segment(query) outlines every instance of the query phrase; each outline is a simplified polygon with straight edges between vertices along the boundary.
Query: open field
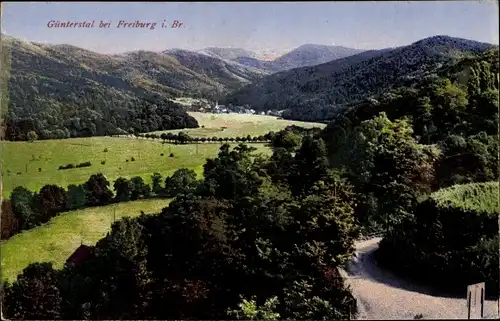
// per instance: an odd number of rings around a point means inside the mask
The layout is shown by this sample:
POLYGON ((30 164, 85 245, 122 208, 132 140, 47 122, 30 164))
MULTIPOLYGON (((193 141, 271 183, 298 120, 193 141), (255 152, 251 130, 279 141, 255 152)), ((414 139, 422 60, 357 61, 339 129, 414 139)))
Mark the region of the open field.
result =
MULTIPOLYGON (((188 144, 184 145, 162 144, 157 141, 151 141, 136 139, 100 137, 57 140, 48 140, 31 142, 1 142, 2 153, 3 195, 7 199, 15 186, 23 186, 31 190, 37 191, 46 184, 56 184, 65 188, 70 184, 79 184, 84 182, 93 174, 101 172, 112 182, 120 176, 128 178, 135 176, 141 176, 149 184, 152 173, 157 172, 165 176, 171 175, 174 171, 180 168, 193 169, 200 175, 207 158, 215 157, 218 153, 221 144, 188 144), (58 170, 59 165, 76 164, 90 161, 92 166, 72 169, 58 170), (168 157, 171 152, 176 157, 168 157), (133 156, 136 161, 129 161, 133 156), (106 147, 109 152, 103 152, 106 147), (105 160, 105 164, 100 163, 105 160)), ((270 149, 263 144, 252 144, 262 152, 270 153, 270 149)))
POLYGON ((306 128, 314 128, 312 127, 324 128, 326 124, 308 122, 292 121, 281 119, 277 119, 277 117, 264 115, 238 114, 234 113, 228 114, 220 114, 193 112, 189 112, 199 123, 200 128, 177 130, 162 131, 154 132, 155 134, 168 133, 168 132, 175 133, 182 131, 193 137, 211 137, 215 136, 220 137, 246 137, 247 135, 256 136, 264 135, 271 131, 278 131, 283 129, 288 126, 294 125, 306 128), (227 127, 225 130, 220 127, 227 127))
POLYGON ((186 106, 190 106, 198 102, 208 103, 208 100, 204 99, 199 99, 188 97, 179 97, 173 100, 175 103, 186 106))
POLYGON ((96 207, 63 213, 47 223, 16 235, 9 239, 1 242, 1 250, 2 280, 13 281, 20 272, 31 263, 38 262, 52 262, 55 268, 62 268, 66 260, 80 244, 93 245, 109 231, 114 218, 118 220, 123 217, 134 217, 139 216, 141 211, 149 214, 158 213, 169 204, 169 199, 153 199, 121 203, 100 207, 96 207))

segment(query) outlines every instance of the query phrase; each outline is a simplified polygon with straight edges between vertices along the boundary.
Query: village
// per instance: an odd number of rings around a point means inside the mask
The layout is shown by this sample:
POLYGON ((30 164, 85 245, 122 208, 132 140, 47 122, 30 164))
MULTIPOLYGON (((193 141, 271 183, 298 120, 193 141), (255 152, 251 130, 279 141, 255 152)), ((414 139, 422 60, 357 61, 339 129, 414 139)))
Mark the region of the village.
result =
POLYGON ((259 115, 264 115, 273 116, 277 117, 281 119, 281 117, 283 110, 278 111, 274 110, 260 111, 260 112, 253 109, 248 105, 239 106, 235 106, 231 104, 225 105, 220 105, 216 100, 215 104, 198 102, 194 103, 190 106, 188 108, 189 111, 195 111, 200 112, 221 114, 226 113, 248 114, 259 115))

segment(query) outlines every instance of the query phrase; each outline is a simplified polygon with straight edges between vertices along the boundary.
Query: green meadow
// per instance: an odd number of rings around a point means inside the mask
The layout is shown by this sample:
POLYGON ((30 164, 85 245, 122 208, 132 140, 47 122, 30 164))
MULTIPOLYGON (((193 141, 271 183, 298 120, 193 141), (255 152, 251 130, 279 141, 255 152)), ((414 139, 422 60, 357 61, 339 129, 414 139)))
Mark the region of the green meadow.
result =
POLYGON ((195 112, 189 112, 199 123, 200 128, 178 130, 162 131, 154 132, 155 134, 168 133, 168 132, 175 133, 182 131, 193 137, 236 137, 257 136, 264 135, 271 131, 279 131, 289 126, 294 125, 306 128, 314 128, 312 127, 325 128, 325 124, 309 122, 293 121, 276 118, 278 117, 263 115, 241 114, 232 113, 230 114, 219 114, 195 112))
MULTIPOLYGON (((79 184, 85 182, 92 174, 103 173, 111 182, 120 177, 130 178, 134 176, 141 176, 149 184, 152 173, 158 172, 164 176, 170 175, 179 168, 194 169, 198 174, 202 174, 202 167, 206 160, 217 155, 220 145, 215 143, 178 145, 162 144, 158 141, 119 137, 94 137, 59 140, 49 140, 30 142, 0 142, 3 189, 2 194, 7 199, 15 186, 23 186, 35 192, 48 183, 66 187, 70 184, 79 184), (59 166, 88 162, 89 160, 93 166, 87 167, 59 170, 59 166), (169 157, 170 153, 174 153, 174 157, 169 157)), ((260 136, 272 131, 278 131, 290 125, 295 125, 307 128, 318 127, 323 128, 325 124, 283 120, 272 116, 237 114, 217 114, 189 112, 199 122, 200 128, 166 131, 175 133, 183 131, 194 137, 233 137, 260 136)), ((270 154, 270 149, 263 144, 252 144, 261 152, 270 154)))
MULTIPOLYGON (((201 177, 206 159, 215 157, 220 149, 221 143, 187 144, 183 145, 163 144, 159 141, 121 137, 94 137, 59 140, 49 140, 29 142, 0 142, 3 197, 9 198, 12 190, 17 186, 23 186, 33 191, 37 191, 46 184, 55 184, 65 188, 70 184, 82 184, 93 174, 103 173, 111 183, 119 177, 130 178, 134 176, 142 176, 146 183, 150 183, 152 174, 157 172, 166 177, 181 168, 193 169, 201 177), (70 164, 76 165, 85 162, 91 162, 92 166, 60 170, 59 166, 70 164)), ((12 281, 25 267, 34 262, 52 262, 56 268, 62 268, 66 260, 80 244, 94 244, 108 232, 113 221, 126 216, 133 217, 140 215, 141 210, 147 213, 159 213, 170 201, 154 199, 123 203, 62 213, 47 223, 33 229, 20 233, 1 243, 1 251, 2 279, 12 281)), ((278 131, 290 125, 295 125, 308 128, 325 126, 323 124, 299 122, 276 119, 277 117, 254 115, 189 113, 198 120, 200 128, 183 130, 193 137, 229 137, 260 136, 272 131, 278 131)), ((264 143, 251 144, 261 153, 270 154, 271 150, 264 143)), ((238 144, 231 144, 232 148, 238 144)))
POLYGON ((152 199, 121 203, 100 207, 96 207, 62 213, 47 223, 16 235, 7 240, 2 241, 0 245, 1 253, 2 280, 8 280, 12 282, 29 264, 36 262, 52 262, 55 268, 62 268, 67 258, 82 244, 93 245, 110 231, 113 219, 119 220, 123 217, 138 217, 142 211, 149 214, 158 213, 169 204, 169 199, 152 199))
MULTIPOLYGON (((157 172, 165 176, 171 175, 174 171, 180 168, 193 169, 200 175, 207 158, 211 158, 216 156, 221 145, 217 143, 175 145, 171 144, 163 144, 157 141, 129 138, 95 137, 91 138, 80 138, 60 140, 49 140, 30 142, 1 142, 2 154, 1 160, 3 177, 3 196, 8 198, 12 190, 17 186, 23 186, 33 191, 37 191, 46 184, 55 184, 65 188, 70 184, 79 184, 85 182, 92 174, 103 173, 111 182, 120 177, 130 178, 134 176, 141 176, 149 184, 152 173, 157 172), (62 170, 57 169, 61 165, 81 163, 91 161, 92 166, 62 170), (169 157, 170 153, 174 153, 174 157, 169 157)), ((260 152, 269 153, 270 149, 263 144, 253 144, 260 152)))

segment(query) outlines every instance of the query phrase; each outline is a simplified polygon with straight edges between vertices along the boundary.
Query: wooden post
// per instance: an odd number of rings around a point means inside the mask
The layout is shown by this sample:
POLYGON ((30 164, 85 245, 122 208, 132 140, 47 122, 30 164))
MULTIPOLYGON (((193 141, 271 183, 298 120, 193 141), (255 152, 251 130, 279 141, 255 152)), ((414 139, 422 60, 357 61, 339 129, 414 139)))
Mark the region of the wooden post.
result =
POLYGON ((468 315, 467 319, 470 319, 471 311, 471 296, 472 294, 469 290, 468 295, 468 300, 467 304, 468 308, 468 315))
POLYGON ((481 288, 481 314, 480 314, 482 319, 484 316, 484 298, 485 294, 484 292, 484 288, 481 288))

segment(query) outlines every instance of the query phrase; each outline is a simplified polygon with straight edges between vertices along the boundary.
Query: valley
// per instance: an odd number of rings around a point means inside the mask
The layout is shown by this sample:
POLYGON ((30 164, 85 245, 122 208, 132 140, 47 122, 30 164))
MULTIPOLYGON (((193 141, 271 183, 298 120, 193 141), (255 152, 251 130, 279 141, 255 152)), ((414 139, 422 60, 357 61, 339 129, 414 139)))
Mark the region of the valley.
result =
MULTIPOLYGON (((2 314, 9 319, 24 320, 104 319, 305 320, 467 318, 466 286, 483 282, 484 318, 498 318, 499 250, 498 202, 499 188, 499 46, 459 32, 464 38, 443 35, 437 26, 431 35, 418 26, 405 30, 404 42, 393 33, 374 42, 361 41, 363 32, 352 38, 364 50, 336 44, 314 31, 329 20, 325 16, 286 39, 277 26, 267 25, 266 32, 279 35, 268 41, 276 47, 261 49, 249 39, 238 46, 221 46, 229 39, 245 38, 242 28, 224 26, 224 36, 192 36, 193 46, 186 46, 167 35, 157 35, 154 52, 145 33, 159 31, 128 28, 118 30, 144 36, 128 36, 133 50, 110 54, 89 50, 83 39, 76 45, 42 43, 2 34, 0 164, 2 314), (424 36, 416 40, 408 36, 409 30, 424 36)), ((122 15, 121 21, 148 21, 138 9, 130 9, 138 18, 122 15)), ((199 17, 214 15, 217 10, 203 8, 199 17)), ((189 33, 198 25, 182 18, 189 33)), ((370 19, 382 13, 372 9, 370 19)), ((275 8, 264 14, 283 13, 275 8)), ((313 8, 304 6, 300 16, 313 8)))

